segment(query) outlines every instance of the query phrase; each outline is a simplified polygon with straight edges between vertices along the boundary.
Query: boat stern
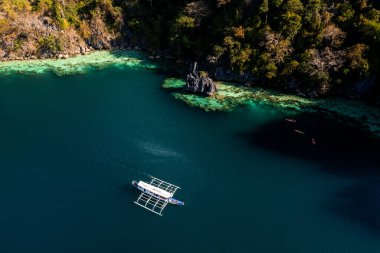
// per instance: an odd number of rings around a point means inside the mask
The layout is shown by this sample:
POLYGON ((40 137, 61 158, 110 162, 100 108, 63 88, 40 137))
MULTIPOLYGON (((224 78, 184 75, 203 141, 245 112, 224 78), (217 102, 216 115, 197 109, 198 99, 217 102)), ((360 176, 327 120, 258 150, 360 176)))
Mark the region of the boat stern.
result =
POLYGON ((168 199, 169 203, 173 204, 178 205, 184 206, 185 203, 182 201, 177 200, 173 198, 170 198, 168 199))

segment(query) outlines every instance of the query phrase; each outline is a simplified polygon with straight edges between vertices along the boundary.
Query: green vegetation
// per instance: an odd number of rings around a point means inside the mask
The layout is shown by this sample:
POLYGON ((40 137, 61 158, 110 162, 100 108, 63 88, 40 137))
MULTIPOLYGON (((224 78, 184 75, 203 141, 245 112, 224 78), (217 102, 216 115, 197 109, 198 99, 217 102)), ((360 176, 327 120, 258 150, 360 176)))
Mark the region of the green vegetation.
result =
POLYGON ((115 3, 118 1, 106 0, 64 0, 66 1, 58 0, 11 0, 15 2, 29 2, 29 6, 31 6, 34 11, 53 18, 60 26, 61 28, 65 29, 71 26, 76 28, 80 28, 81 23, 89 20, 96 15, 103 16, 107 23, 111 27, 118 27, 122 21, 122 17, 121 8, 115 3))
MULTIPOLYGON (((161 39, 145 40, 146 46, 155 49, 170 49, 174 56, 203 61, 210 55, 217 63, 237 72, 252 74, 267 85, 281 87, 292 81, 305 90, 310 89, 323 93, 338 91, 358 80, 366 78, 372 73, 379 73, 380 12, 377 0, 257 0, 253 1, 239 0, 222 0, 212 1, 208 0, 192 1, 158 0, 151 3, 140 1, 138 5, 127 4, 126 20, 139 20, 138 28, 133 27, 135 40, 142 34, 161 39)), ((375 88, 379 93, 380 85, 375 88)))
MULTIPOLYGON (((261 83, 269 86, 282 87, 291 82, 302 90, 311 89, 323 94, 347 89, 352 83, 378 73, 380 69, 379 57, 380 29, 380 3, 375 0, 215 0, 149 0, 0 0, 0 46, 7 56, 10 52, 21 52, 25 55, 38 54, 55 55, 69 47, 74 41, 79 41, 73 34, 77 34, 83 43, 97 49, 108 49, 115 45, 138 45, 148 49, 166 51, 178 58, 212 62, 213 66, 222 66, 237 73, 249 73, 257 78, 261 83), (37 27, 39 32, 31 37, 36 38, 33 46, 29 38, 19 37, 21 32, 32 27, 37 27), (28 24, 24 30, 21 25, 15 26, 23 22, 28 24), (37 23, 42 21, 44 27, 40 29, 37 23), (66 37, 60 38, 63 33, 66 37)), ((373 93, 380 94, 380 85, 376 84, 373 93)))
POLYGON ((61 51, 62 47, 61 43, 59 39, 52 36, 46 36, 48 37, 44 37, 38 40, 39 44, 39 50, 41 54, 44 54, 45 52, 56 53, 60 51, 61 51))

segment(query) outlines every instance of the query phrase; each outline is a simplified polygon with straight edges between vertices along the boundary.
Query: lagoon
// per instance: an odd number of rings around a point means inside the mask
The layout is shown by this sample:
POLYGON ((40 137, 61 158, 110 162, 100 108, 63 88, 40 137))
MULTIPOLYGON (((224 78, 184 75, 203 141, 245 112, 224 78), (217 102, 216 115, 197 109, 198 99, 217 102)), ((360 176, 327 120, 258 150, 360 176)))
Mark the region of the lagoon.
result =
POLYGON ((160 87, 167 77, 150 66, 138 67, 134 64, 111 64, 101 68, 92 66, 59 76, 55 71, 28 72, 8 70, 0 75, 0 252, 11 252, 239 252, 380 252, 380 173, 378 153, 379 141, 322 115, 306 113, 290 114, 298 120, 295 126, 284 120, 289 114, 272 106, 252 102, 228 112, 206 112, 189 106, 173 97, 170 92, 160 87), (148 180, 149 174, 181 186, 175 196, 187 203, 184 207, 170 206, 164 210, 164 217, 159 217, 133 204, 139 193, 129 185, 133 179, 148 180), (305 135, 295 133, 294 128, 306 131, 305 135), (313 146, 309 140, 316 137, 317 146, 313 146))

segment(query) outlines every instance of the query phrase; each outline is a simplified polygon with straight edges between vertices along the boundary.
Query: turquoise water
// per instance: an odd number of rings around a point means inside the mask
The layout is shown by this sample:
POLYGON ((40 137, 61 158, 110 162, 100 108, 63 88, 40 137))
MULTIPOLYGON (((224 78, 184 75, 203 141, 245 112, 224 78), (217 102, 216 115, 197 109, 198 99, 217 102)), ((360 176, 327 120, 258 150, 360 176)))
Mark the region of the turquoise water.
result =
POLYGON ((370 152, 378 153, 378 142, 364 137, 355 138, 356 131, 341 129, 327 119, 321 120, 308 115, 299 115, 299 125, 293 127, 284 122, 284 115, 273 108, 252 104, 229 113, 208 113, 186 106, 160 87, 166 77, 151 70, 106 68, 100 71, 92 71, 85 75, 72 75, 60 77, 49 73, 30 75, 8 74, 0 79, 0 252, 227 252, 380 252, 380 194, 379 159, 370 152), (133 179, 147 180, 150 174, 181 186, 175 197, 186 202, 184 207, 170 206, 165 209, 163 218, 153 214, 133 204, 139 193, 129 185, 133 179), (310 145, 309 131, 318 135, 316 148, 310 145), (305 136, 293 133, 295 127, 309 130, 305 136), (354 142, 341 143, 347 136, 337 134, 333 131, 349 134, 354 142))

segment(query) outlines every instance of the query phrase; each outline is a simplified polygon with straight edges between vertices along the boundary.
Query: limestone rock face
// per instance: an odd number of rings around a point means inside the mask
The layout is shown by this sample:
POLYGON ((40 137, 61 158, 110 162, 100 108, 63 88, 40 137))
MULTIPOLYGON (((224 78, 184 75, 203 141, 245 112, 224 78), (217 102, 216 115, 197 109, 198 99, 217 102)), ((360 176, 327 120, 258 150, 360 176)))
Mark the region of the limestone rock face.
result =
POLYGON ((201 74, 197 69, 197 64, 195 61, 192 68, 192 72, 187 75, 186 82, 186 90, 189 91, 196 93, 200 93, 205 95, 210 96, 214 95, 217 90, 216 86, 213 81, 212 79, 207 76, 201 74))
POLYGON ((118 42, 117 39, 120 33, 108 31, 105 21, 100 18, 100 14, 95 16, 90 20, 83 21, 87 28, 88 35, 84 36, 73 27, 70 26, 64 29, 51 18, 42 15, 38 12, 17 13, 11 16, 4 14, 1 9, 0 12, 0 61, 13 60, 21 60, 37 58, 56 58, 65 59, 72 55, 85 54, 95 49, 113 49, 118 42), (6 22, 1 26, 2 21, 6 22))

